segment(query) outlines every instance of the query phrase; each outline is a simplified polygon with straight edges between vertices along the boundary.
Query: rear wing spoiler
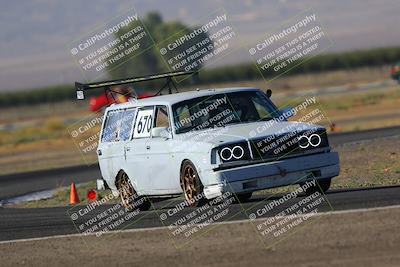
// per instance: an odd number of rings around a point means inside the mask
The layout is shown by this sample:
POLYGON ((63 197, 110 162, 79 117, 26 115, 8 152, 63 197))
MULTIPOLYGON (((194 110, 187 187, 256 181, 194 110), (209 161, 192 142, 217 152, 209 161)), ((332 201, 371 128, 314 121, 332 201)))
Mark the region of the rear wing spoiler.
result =
MULTIPOLYGON (((178 93, 176 85, 172 79, 172 77, 187 75, 191 75, 197 73, 197 71, 192 71, 188 72, 184 71, 180 71, 178 72, 172 72, 140 77, 135 77, 117 80, 112 80, 92 83, 82 84, 84 83, 75 82, 75 86, 76 94, 78 100, 84 100, 85 96, 84 92, 88 90, 99 88, 105 88, 105 90, 113 91, 109 87, 113 86, 125 84, 129 84, 141 82, 154 80, 161 79, 166 79, 166 83, 155 95, 159 95, 167 86, 170 94, 172 93, 171 84, 175 89, 178 93)), ((114 91, 112 92, 119 93, 114 91)))

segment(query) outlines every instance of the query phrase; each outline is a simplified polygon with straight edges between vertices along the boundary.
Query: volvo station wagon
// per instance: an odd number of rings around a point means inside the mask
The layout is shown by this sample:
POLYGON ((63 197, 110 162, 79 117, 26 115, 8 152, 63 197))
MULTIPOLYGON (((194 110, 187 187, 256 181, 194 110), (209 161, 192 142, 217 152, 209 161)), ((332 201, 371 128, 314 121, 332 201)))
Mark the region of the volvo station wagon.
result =
POLYGON ((102 179, 98 180, 98 188, 109 188, 114 192, 119 194, 126 209, 131 210, 137 207, 144 209, 149 208, 149 199, 177 197, 183 194, 189 206, 198 206, 227 192, 233 193, 238 201, 245 201, 251 197, 254 191, 296 184, 302 185, 308 181, 316 180, 315 186, 307 189, 307 193, 318 191, 323 192, 329 189, 332 178, 339 174, 339 154, 331 149, 325 127, 308 123, 290 122, 283 116, 286 111, 279 110, 270 99, 271 91, 267 93, 255 88, 229 88, 224 89, 195 90, 188 92, 157 96, 113 105, 106 108, 97 152, 102 179))

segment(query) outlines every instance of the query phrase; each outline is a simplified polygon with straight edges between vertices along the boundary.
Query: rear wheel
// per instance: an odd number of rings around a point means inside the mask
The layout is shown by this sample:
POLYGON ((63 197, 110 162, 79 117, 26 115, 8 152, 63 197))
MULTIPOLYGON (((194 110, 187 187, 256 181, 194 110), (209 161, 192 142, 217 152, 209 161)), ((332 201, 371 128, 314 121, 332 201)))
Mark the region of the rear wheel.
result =
POLYGON ((133 186, 132 185, 130 180, 126 173, 122 172, 120 176, 117 183, 117 188, 118 188, 122 203, 127 211, 130 212, 135 210, 139 208, 141 210, 148 210, 151 206, 150 202, 145 198, 147 197, 139 196, 138 196, 133 186))
POLYGON ((204 188, 201 182, 196 169, 194 165, 191 161, 187 160, 182 165, 180 182, 181 180, 181 186, 183 190, 185 198, 189 205, 194 207, 204 205, 207 201, 205 198, 203 191, 204 188))
MULTIPOLYGON (((316 185, 311 187, 307 188, 305 193, 307 194, 305 195, 310 195, 316 192, 324 193, 329 190, 331 183, 331 179, 326 179, 322 180, 316 180, 316 185)), ((306 183, 301 183, 300 186, 302 186, 306 183)))

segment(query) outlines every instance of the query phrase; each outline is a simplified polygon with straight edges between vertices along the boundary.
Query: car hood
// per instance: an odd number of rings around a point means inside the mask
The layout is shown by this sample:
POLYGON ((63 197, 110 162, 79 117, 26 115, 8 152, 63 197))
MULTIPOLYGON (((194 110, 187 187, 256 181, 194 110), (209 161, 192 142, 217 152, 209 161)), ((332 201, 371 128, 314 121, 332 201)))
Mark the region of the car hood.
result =
POLYGON ((224 127, 200 130, 201 131, 194 131, 187 133, 177 135, 178 139, 182 141, 202 142, 218 145, 246 140, 255 139, 276 134, 283 134, 298 131, 305 131, 313 129, 324 129, 324 127, 313 124, 297 122, 288 122, 262 121, 264 122, 259 122, 236 124, 228 125, 224 127))

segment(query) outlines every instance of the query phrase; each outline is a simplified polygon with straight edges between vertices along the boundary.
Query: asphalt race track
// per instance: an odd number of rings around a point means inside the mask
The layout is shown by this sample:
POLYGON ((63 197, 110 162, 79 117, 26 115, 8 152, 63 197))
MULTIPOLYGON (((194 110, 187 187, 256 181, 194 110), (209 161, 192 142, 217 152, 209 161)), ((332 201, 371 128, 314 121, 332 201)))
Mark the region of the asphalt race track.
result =
POLYGON ((51 189, 54 189, 61 186, 65 186, 69 185, 73 182, 78 183, 93 181, 100 177, 99 165, 95 164, 91 166, 77 166, 51 170, 22 173, 0 176, 0 200, 8 199, 9 198, 23 195, 34 192, 51 189))
MULTIPOLYGON (((72 207, 58 207, 56 208, 22 209, 16 208, 0 208, 0 241, 68 234, 74 234, 78 233, 71 220, 67 212, 72 207)), ((333 190, 327 192, 326 197, 330 203, 322 206, 319 212, 346 210, 389 206, 400 204, 400 186, 362 189, 333 190)), ((157 203, 155 206, 157 210, 144 211, 140 213, 141 219, 134 223, 130 224, 127 228, 141 228, 158 227, 171 224, 178 218, 172 216, 162 222, 159 215, 175 205, 176 201, 174 202, 169 201, 168 205, 164 205, 165 201, 157 203)), ((229 206, 229 213, 226 217, 231 221, 236 220, 249 219, 248 214, 254 211, 278 196, 269 197, 257 195, 245 203, 237 204, 233 204, 229 206)), ((105 205, 95 209, 95 214, 99 214, 113 205, 105 205)), ((181 216, 192 212, 195 208, 186 208, 178 215, 181 216)), ((289 201, 279 208, 284 209, 291 205, 294 201, 289 201)), ((81 217, 75 224, 84 223, 87 218, 81 217)), ((261 217, 273 216, 270 212, 261 217)), ((296 202, 305 196, 296 198, 296 202)))
MULTIPOLYGON (((0 208, 0 241, 78 233, 67 212, 72 207, 45 208, 35 209, 0 208)), ((100 176, 98 166, 79 166, 69 168, 10 175, 0 177, 0 200, 36 191, 55 188, 61 184, 66 185, 73 181, 76 183, 90 181, 100 176)), ((330 190, 326 196, 329 203, 325 203, 319 208, 319 212, 378 207, 400 204, 400 186, 360 189, 330 190)), ((345 143, 378 138, 383 138, 400 134, 400 127, 384 128, 351 133, 330 134, 330 145, 337 146, 345 143)), ((162 201, 154 204, 156 209, 140 213, 142 218, 127 228, 143 228, 163 226, 177 219, 172 216, 161 222, 159 214, 175 205, 176 201, 162 201)), ((256 195, 246 203, 229 205, 228 220, 235 220, 248 219, 248 214, 271 200, 271 196, 256 195)), ((101 213, 112 205, 104 205, 96 209, 95 213, 101 213)), ((179 215, 191 213, 194 208, 186 208, 179 215)), ((291 205, 291 200, 280 207, 282 209, 291 205)), ((82 217, 75 223, 84 222, 86 218, 82 217)), ((274 216, 267 212, 262 217, 274 216)), ((295 200, 297 201, 304 196, 300 196, 295 200)), ((272 199, 278 197, 273 195, 272 199)))

